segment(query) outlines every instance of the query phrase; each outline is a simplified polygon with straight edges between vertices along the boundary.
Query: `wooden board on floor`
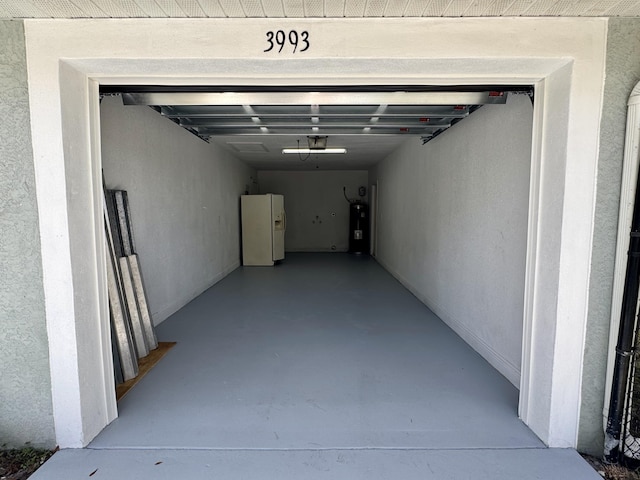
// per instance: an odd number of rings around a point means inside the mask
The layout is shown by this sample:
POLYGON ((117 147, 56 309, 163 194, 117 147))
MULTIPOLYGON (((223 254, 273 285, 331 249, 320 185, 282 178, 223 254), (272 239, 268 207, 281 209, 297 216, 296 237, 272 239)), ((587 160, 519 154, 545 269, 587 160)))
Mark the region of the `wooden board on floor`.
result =
POLYGON ((129 391, 136 384, 154 367, 173 346, 175 346, 176 342, 158 342, 158 348, 152 351, 145 357, 140 359, 138 364, 139 372, 137 376, 121 384, 116 386, 116 400, 118 401, 122 399, 129 391))

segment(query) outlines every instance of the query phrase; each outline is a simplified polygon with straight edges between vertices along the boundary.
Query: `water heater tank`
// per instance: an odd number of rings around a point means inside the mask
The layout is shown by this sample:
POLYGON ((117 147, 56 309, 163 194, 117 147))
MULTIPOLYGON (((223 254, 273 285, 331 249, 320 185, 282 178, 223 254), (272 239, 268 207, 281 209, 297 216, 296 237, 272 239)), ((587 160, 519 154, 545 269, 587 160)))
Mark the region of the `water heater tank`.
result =
POLYGON ((364 203, 358 201, 350 203, 349 243, 349 253, 364 254, 368 253, 369 247, 369 229, 368 206, 364 203))

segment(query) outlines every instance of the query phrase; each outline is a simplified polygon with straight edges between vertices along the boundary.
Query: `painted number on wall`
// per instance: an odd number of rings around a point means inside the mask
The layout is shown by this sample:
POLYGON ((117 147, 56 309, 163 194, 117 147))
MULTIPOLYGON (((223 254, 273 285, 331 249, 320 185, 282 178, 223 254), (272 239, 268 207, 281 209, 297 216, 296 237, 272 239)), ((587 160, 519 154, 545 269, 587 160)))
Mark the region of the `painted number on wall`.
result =
POLYGON ((299 53, 307 51, 310 47, 309 34, 306 30, 299 33, 295 30, 290 30, 288 33, 282 30, 278 30, 276 31, 267 31, 266 36, 267 47, 263 52, 269 52, 277 50, 278 54, 282 52, 286 45, 292 48, 292 53, 299 53))

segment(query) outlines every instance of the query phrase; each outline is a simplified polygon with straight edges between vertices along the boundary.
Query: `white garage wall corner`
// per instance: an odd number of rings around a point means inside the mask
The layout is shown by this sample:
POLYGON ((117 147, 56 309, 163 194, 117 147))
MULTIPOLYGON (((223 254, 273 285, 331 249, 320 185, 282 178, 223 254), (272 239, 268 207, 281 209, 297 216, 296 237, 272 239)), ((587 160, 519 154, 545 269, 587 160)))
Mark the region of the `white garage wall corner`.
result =
POLYGON ((349 244, 349 205, 343 194, 343 187, 346 187, 347 196, 351 199, 360 199, 367 201, 368 196, 361 198, 358 194, 358 187, 368 185, 368 171, 336 171, 313 170, 315 171, 258 171, 258 180, 261 193, 276 193, 285 195, 285 207, 287 214, 287 227, 285 241, 286 252, 347 252, 349 244))
POLYGON ((107 187, 127 190, 131 209, 135 242, 137 247, 154 323, 161 322, 240 265, 240 251, 239 198, 256 173, 244 163, 218 147, 207 143, 145 106, 124 106, 119 97, 105 97, 101 105, 102 151, 104 176, 107 187))
POLYGON ((379 183, 378 261, 448 324, 455 331, 515 385, 519 386, 520 379, 530 160, 531 156, 532 106, 528 96, 510 96, 505 106, 485 106, 445 133, 423 146, 418 138, 403 146, 378 165, 376 177, 379 183))
MULTIPOLYGON (((95 153, 100 144, 99 139, 95 137, 99 122, 96 111, 91 110, 91 95, 97 100, 98 86, 84 74, 62 61, 60 67, 60 81, 67 87, 61 90, 61 107, 62 133, 65 174, 70 175, 66 190, 69 234, 69 250, 72 268, 73 310, 76 317, 83 320, 74 326, 77 357, 74 367, 78 370, 79 385, 66 391, 60 392, 62 402, 78 401, 80 406, 81 418, 74 421, 82 423, 82 435, 74 440, 69 446, 77 447, 84 446, 100 432, 105 424, 113 420, 117 415, 114 390, 113 367, 110 349, 106 348, 111 338, 110 329, 101 320, 108 311, 106 301, 98 292, 106 290, 106 284, 100 274, 105 272, 104 261, 103 217, 95 212, 102 213, 102 192, 100 178, 99 157, 95 157, 95 153), (82 294, 84 290, 94 294, 82 294)), ((73 412, 67 405, 63 405, 65 412, 73 412)))
MULTIPOLYGON (((523 364, 519 413, 528 425, 535 425, 534 431, 550 445, 564 447, 572 445, 575 440, 579 399, 574 389, 574 397, 563 404, 557 401, 560 389, 568 391, 553 381, 576 387, 574 381, 579 378, 581 362, 578 357, 569 358, 557 342, 557 330, 559 326, 576 329, 580 322, 563 322, 558 313, 561 260, 561 248, 564 236, 571 236, 571 232, 562 232, 564 198, 571 180, 566 176, 568 149, 567 143, 569 119, 564 115, 554 115, 555 108, 563 112, 569 111, 572 94, 571 80, 575 72, 575 63, 569 62, 536 85, 534 111, 533 161, 531 167, 529 225, 527 268, 528 279, 525 287, 524 338, 530 340, 523 345, 523 351, 530 359, 529 365, 523 364), (552 427, 556 421, 565 430, 566 438, 559 440, 552 435, 552 427), (556 413, 566 416, 572 424, 552 418, 556 413), (529 386, 533 383, 538 383, 538 387, 550 394, 541 396, 539 391, 529 386), (564 369, 558 369, 557 362, 562 362, 564 369)), ((569 342, 582 348, 581 336, 574 336, 569 342)), ((575 211, 584 214, 591 209, 575 211)))

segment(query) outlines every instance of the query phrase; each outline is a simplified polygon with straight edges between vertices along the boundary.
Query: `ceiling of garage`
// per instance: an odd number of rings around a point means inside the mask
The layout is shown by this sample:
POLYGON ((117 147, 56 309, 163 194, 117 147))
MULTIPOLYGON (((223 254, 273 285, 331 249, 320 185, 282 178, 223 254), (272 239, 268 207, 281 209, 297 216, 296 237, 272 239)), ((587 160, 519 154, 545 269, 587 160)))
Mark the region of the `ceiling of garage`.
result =
POLYGON ((0 0, 0 18, 117 18, 176 17, 180 18, 229 17, 281 18, 286 17, 426 17, 531 16, 640 16, 640 0, 0 0))
POLYGON ((154 87, 121 87, 103 87, 103 95, 119 91, 125 105, 144 105, 152 107, 159 113, 204 140, 222 147, 257 169, 365 169, 372 166, 410 138, 425 143, 467 117, 484 104, 505 104, 510 90, 527 87, 502 87, 506 90, 484 90, 478 87, 467 90, 440 87, 388 87, 384 90, 376 90, 372 87, 353 87, 349 90, 338 87, 314 87, 320 91, 301 89, 289 91, 189 91, 189 87, 176 91, 153 91, 154 87), (347 154, 320 154, 314 148, 310 154, 283 155, 283 148, 309 148, 309 138, 328 137, 326 148, 347 148, 347 154))

